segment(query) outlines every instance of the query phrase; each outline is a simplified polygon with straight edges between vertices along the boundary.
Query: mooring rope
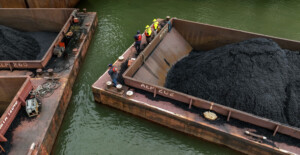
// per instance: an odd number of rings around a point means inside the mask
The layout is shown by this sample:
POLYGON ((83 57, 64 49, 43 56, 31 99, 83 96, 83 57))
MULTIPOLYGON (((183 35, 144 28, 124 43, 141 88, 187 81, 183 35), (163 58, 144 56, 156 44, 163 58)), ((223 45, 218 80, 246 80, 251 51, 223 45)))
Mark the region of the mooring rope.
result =
POLYGON ((59 81, 54 79, 51 79, 47 81, 40 85, 34 90, 31 93, 31 95, 34 95, 36 97, 45 98, 49 97, 53 94, 55 89, 57 89, 61 85, 59 81))

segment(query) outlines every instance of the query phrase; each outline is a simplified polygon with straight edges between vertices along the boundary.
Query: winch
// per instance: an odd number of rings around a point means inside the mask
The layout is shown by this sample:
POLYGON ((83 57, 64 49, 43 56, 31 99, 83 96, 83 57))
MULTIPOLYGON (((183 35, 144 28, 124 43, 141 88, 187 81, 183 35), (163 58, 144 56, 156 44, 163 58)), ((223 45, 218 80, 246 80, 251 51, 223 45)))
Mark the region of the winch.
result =
POLYGON ((29 117, 37 116, 39 113, 39 108, 41 105, 42 104, 38 102, 36 98, 34 98, 26 100, 26 111, 29 117))

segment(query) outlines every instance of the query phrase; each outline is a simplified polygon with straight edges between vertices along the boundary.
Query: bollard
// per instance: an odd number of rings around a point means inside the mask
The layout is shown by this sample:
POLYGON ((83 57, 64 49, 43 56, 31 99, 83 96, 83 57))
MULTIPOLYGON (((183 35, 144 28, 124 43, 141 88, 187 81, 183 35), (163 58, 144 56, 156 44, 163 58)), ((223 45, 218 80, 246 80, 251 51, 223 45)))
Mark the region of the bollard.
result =
POLYGON ((118 60, 121 61, 125 60, 124 59, 124 57, 123 56, 119 56, 118 60))
POLYGON ((116 87, 118 92, 121 92, 122 90, 122 85, 121 84, 117 84, 117 86, 116 87))
POLYGON ((133 91, 129 90, 126 92, 126 96, 129 97, 133 96, 133 91))
POLYGON ((49 75, 49 76, 53 76, 53 69, 49 68, 47 71, 49 75))
POLYGON ((108 89, 112 87, 112 81, 108 81, 107 80, 106 85, 108 89))
POLYGON ((42 75, 42 69, 37 69, 36 72, 38 75, 42 75))

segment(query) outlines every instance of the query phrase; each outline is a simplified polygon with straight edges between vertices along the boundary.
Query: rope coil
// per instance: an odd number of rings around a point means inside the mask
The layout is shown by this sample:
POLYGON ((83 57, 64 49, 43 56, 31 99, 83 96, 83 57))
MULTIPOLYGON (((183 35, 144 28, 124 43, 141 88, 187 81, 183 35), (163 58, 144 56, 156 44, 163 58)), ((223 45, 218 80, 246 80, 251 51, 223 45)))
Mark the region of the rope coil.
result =
POLYGON ((50 97, 59 86, 60 88, 61 83, 58 80, 52 79, 49 80, 40 85, 34 90, 29 94, 36 96, 34 97, 45 98, 50 97))

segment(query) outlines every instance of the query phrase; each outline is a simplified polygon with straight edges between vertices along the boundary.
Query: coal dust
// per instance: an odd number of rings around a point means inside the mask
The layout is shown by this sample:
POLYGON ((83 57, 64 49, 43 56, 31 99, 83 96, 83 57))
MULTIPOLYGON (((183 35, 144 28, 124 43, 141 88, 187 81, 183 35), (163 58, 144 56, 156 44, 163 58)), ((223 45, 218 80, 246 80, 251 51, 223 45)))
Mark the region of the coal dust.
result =
POLYGON ((42 59, 50 46, 54 40, 58 33, 48 32, 23 32, 1 25, 0 26, 0 60, 35 60, 42 59))
POLYGON ((272 40, 263 38, 255 38, 236 43, 231 44, 208 51, 193 51, 186 57, 182 59, 173 66, 168 73, 166 80, 165 87, 211 101, 256 115, 296 127, 300 127, 300 62, 300 55, 299 51, 290 51, 282 48, 272 40))

